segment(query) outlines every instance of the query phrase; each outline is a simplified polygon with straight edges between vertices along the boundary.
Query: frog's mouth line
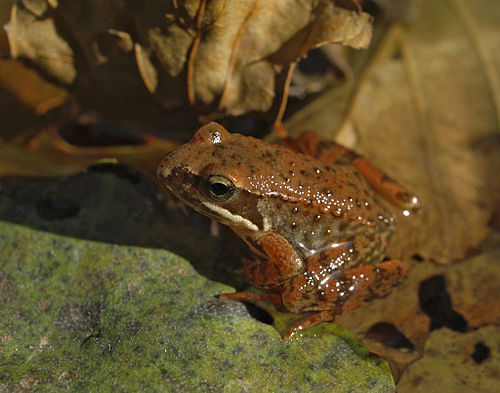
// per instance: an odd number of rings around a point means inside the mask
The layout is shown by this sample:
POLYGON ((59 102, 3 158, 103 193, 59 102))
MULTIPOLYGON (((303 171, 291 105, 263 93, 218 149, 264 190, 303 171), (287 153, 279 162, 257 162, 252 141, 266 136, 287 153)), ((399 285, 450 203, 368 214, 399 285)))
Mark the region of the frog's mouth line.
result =
POLYGON ((249 220, 239 215, 231 213, 230 211, 207 201, 202 201, 202 204, 207 208, 216 213, 218 217, 222 217, 227 220, 232 224, 238 224, 242 225, 248 229, 255 232, 259 231, 259 228, 253 223, 249 220))

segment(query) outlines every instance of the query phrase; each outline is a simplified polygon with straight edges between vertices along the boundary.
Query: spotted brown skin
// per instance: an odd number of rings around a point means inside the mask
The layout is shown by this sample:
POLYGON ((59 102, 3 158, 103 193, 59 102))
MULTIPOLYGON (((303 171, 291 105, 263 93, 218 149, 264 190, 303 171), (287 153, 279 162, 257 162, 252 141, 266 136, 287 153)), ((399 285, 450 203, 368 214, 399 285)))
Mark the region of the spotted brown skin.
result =
POLYGON ((395 219, 387 201, 410 212, 418 209, 417 199, 382 173, 367 160, 332 142, 321 142, 313 133, 304 133, 298 140, 289 143, 290 148, 269 144, 260 140, 238 134, 232 134, 216 123, 209 123, 198 130, 189 142, 167 155, 160 164, 157 171, 158 178, 171 192, 196 210, 228 226, 246 242, 257 258, 253 261, 243 260, 245 274, 253 285, 267 291, 259 294, 242 292, 221 295, 222 298, 243 301, 268 300, 293 312, 316 311, 317 313, 291 326, 284 338, 289 338, 298 331, 323 321, 332 320, 337 314, 351 310, 374 298, 384 296, 407 274, 407 265, 397 260, 381 262, 388 242, 394 231, 395 219))

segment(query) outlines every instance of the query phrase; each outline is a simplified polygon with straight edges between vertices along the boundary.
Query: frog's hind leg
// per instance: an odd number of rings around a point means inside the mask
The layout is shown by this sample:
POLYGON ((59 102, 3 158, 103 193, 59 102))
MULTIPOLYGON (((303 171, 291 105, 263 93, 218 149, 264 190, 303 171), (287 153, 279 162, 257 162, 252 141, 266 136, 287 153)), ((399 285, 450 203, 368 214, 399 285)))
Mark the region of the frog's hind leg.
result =
POLYGON ((408 212, 415 212, 420 209, 420 203, 417 197, 412 194, 386 175, 380 170, 369 160, 360 156, 355 157, 352 162, 352 163, 370 185, 386 200, 392 204, 408 212))
POLYGON ((282 298, 284 307, 292 312, 313 311, 320 312, 299 321, 291 326, 284 337, 289 338, 298 331, 325 321, 333 321, 336 315, 352 310, 366 303, 372 299, 385 296, 390 292, 392 287, 398 284, 408 271, 408 264, 398 260, 391 260, 376 264, 358 267, 342 271, 336 271, 332 273, 325 273, 325 268, 319 265, 312 264, 306 273, 297 276, 283 285, 282 298))
POLYGON ((413 213, 420 208, 420 204, 417 198, 385 174, 373 164, 370 160, 343 146, 331 141, 320 140, 317 134, 310 131, 305 131, 299 137, 293 146, 289 146, 299 152, 310 155, 317 158, 326 165, 351 163, 359 172, 368 183, 385 199, 392 204, 413 213))

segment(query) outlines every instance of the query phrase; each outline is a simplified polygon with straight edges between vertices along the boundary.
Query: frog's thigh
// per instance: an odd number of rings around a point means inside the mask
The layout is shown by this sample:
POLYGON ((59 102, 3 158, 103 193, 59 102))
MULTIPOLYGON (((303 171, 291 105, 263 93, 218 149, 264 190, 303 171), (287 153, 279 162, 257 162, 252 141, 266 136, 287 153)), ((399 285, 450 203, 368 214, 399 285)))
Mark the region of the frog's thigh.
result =
POLYGON ((327 165, 335 164, 337 160, 343 156, 348 150, 332 141, 320 141, 319 136, 315 133, 311 131, 304 131, 297 139, 295 142, 294 150, 314 157, 318 159, 322 162, 327 165))
POLYGON ((267 259, 255 264, 245 263, 245 273, 252 284, 258 287, 266 288, 279 285, 289 278, 294 276, 303 269, 303 261, 296 251, 284 237, 276 233, 268 233, 258 238, 257 243, 266 254, 267 259))
POLYGON ((351 162, 365 179, 382 197, 395 206, 412 211, 418 210, 420 206, 417 198, 390 178, 379 169, 368 159, 347 148, 332 141, 320 141, 317 135, 313 132, 307 131, 300 135, 296 142, 295 150, 315 157, 325 164, 330 165, 351 162))
POLYGON ((310 311, 333 310, 334 315, 354 309, 374 298, 386 296, 390 291, 392 286, 396 285, 407 274, 408 268, 407 264, 397 259, 376 264, 358 267, 343 271, 336 271, 332 273, 327 273, 326 268, 318 265, 309 265, 308 270, 303 274, 298 275, 283 285, 282 295, 283 305, 289 310, 295 312, 310 311))
POLYGON ((393 180, 380 170, 369 160, 363 157, 358 156, 352 160, 353 164, 366 180, 382 197, 395 206, 412 211, 416 211, 420 208, 420 204, 417 198, 393 180))

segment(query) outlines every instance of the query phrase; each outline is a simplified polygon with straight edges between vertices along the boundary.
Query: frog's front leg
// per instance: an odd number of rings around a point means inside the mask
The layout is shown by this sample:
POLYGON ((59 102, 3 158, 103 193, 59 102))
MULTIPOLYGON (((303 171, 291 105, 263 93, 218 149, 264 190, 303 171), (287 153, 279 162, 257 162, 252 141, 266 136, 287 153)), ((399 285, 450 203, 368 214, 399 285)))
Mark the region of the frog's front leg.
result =
MULTIPOLYGON (((281 286, 285 281, 296 275, 304 269, 303 261, 296 251, 284 237, 276 233, 267 233, 254 240, 255 244, 264 252, 265 258, 255 264, 243 259, 245 274, 253 286, 260 288, 269 289, 276 292, 280 292, 281 286)), ((220 294, 220 298, 239 301, 249 301, 266 300, 278 305, 282 305, 280 293, 259 293, 238 292, 234 293, 220 294)))
POLYGON ((245 273, 251 284, 260 288, 269 288, 278 286, 291 277, 297 274, 304 269, 304 264, 302 259, 296 251, 284 237, 276 233, 270 232, 258 237, 255 241, 258 247, 262 249, 266 257, 265 259, 256 263, 251 263, 245 260, 245 273))
POLYGON ((319 312, 299 321, 291 326, 284 338, 289 338, 298 331, 312 326, 324 321, 333 321, 336 315, 352 310, 366 303, 374 298, 382 297, 388 294, 393 286, 399 283, 402 278, 407 274, 408 266, 404 262, 397 260, 391 260, 372 265, 357 267, 342 271, 329 272, 327 266, 321 265, 312 260, 306 272, 293 278, 284 284, 282 290, 282 301, 285 308, 294 312, 315 311, 319 312))

